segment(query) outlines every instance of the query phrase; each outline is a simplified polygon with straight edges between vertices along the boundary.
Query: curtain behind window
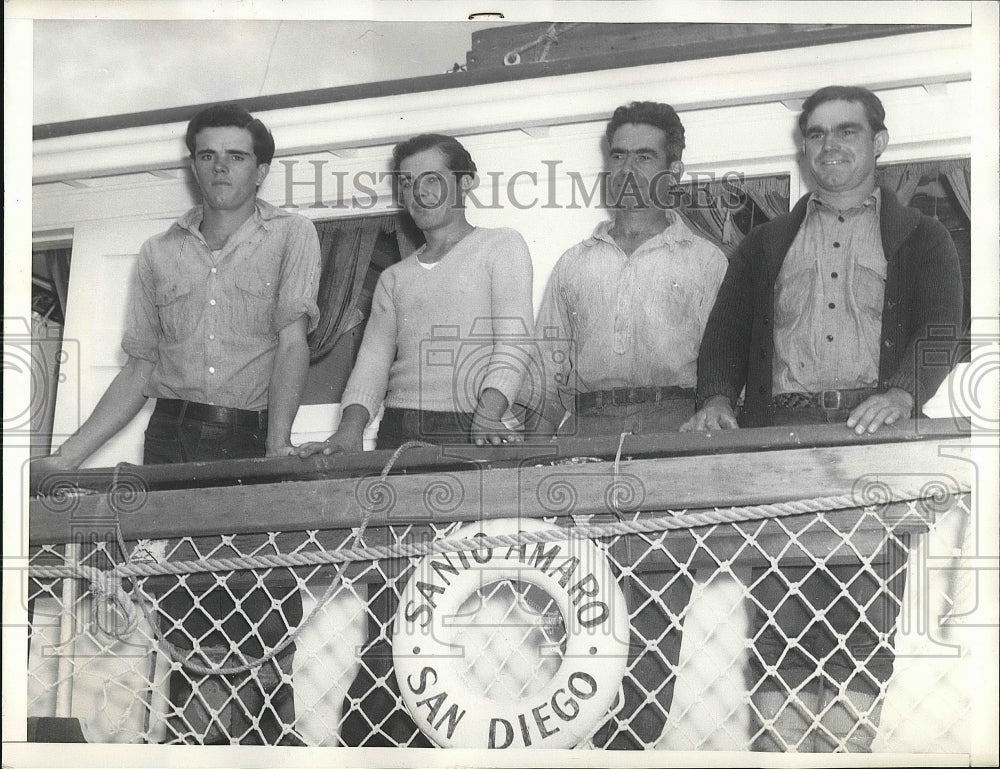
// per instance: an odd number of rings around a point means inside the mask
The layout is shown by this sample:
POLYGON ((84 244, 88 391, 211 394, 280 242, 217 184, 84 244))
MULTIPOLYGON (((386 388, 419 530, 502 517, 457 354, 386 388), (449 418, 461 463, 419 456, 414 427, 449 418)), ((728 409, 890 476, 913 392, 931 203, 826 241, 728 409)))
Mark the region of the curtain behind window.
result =
POLYGON ((680 186, 685 190, 684 203, 680 211, 682 217, 697 230, 719 245, 727 257, 731 257, 739 243, 754 225, 760 222, 739 214, 753 203, 768 220, 789 211, 790 178, 783 175, 742 179, 736 178, 704 182, 692 182, 680 186))
POLYGON ((400 224, 400 214, 389 214, 376 216, 319 222, 315 224, 319 238, 321 254, 321 273, 318 300, 320 319, 317 327, 308 339, 313 361, 321 358, 331 351, 343 335, 364 322, 370 306, 370 289, 365 291, 366 278, 371 282, 371 266, 376 266, 376 272, 412 252, 417 246, 410 228, 400 224))

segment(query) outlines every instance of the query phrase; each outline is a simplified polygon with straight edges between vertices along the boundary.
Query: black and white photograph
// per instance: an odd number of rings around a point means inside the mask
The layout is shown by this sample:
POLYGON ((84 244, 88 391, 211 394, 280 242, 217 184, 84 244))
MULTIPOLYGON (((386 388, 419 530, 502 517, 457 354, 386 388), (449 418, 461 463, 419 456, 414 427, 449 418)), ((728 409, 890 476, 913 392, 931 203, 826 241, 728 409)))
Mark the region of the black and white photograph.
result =
POLYGON ((1000 5, 993 2, 525 2, 221 2, 5 2, 3 766, 996 766, 1000 643, 1000 126, 1000 5))

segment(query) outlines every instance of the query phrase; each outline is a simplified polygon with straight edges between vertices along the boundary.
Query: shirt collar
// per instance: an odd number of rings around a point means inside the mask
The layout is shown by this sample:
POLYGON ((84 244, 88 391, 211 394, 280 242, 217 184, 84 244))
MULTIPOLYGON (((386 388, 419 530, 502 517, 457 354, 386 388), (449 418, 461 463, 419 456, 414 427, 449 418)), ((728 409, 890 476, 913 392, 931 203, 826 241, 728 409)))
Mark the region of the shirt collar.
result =
MULTIPOLYGON (((667 210, 666 214, 669 222, 663 231, 641 245, 640 249, 663 246, 671 246, 678 243, 689 244, 694 241, 693 235, 682 217, 675 212, 667 210)), ((599 241, 618 247, 613 238, 609 233, 610 229, 613 225, 613 221, 605 220, 598 224, 590 237, 584 243, 589 247, 594 247, 599 241)))
MULTIPOLYGON (((261 199, 256 198, 254 210, 250 217, 258 225, 269 231, 271 221, 286 214, 282 210, 261 199)), ((203 205, 199 204, 185 213, 176 221, 177 225, 200 237, 200 225, 203 221, 204 209, 203 205)))
MULTIPOLYGON (((858 211, 869 208, 873 206, 876 216, 880 216, 882 199, 880 187, 876 186, 871 194, 859 205, 845 211, 843 213, 858 211)), ((830 211, 838 212, 839 210, 833 206, 824 202, 818 192, 814 191, 810 196, 808 203, 808 211, 811 213, 820 208, 830 211)))

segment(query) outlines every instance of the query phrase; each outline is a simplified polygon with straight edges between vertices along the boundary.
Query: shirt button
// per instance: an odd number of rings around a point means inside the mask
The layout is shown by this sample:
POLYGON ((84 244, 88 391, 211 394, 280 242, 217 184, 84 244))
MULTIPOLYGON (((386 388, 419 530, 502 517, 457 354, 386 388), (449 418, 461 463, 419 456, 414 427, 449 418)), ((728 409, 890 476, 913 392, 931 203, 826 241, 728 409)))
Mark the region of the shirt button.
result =
POLYGON ((843 216, 838 216, 838 221, 842 223, 846 221, 845 220, 843 216))
POLYGON ((835 309, 836 306, 835 303, 831 302, 828 305, 829 309, 835 309))
POLYGON ((213 267, 212 267, 210 271, 212 274, 216 274, 217 272, 217 268, 213 267))
POLYGON ((836 241, 832 243, 834 248, 839 248, 841 244, 839 244, 841 243, 836 241))
POLYGON ((832 272, 830 276, 834 279, 838 278, 838 273, 836 272, 832 272))
POLYGON ((826 339, 828 340, 826 341, 832 342, 834 339, 833 335, 827 335, 826 339))
POLYGON ((208 340, 215 340, 215 335, 213 334, 209 334, 208 338, 210 339, 208 340))
POLYGON ((211 306, 215 306, 217 303, 215 299, 211 299, 209 302, 209 303, 211 306))
POLYGON ((214 374, 215 372, 215 368, 210 366, 208 370, 210 374, 214 374))

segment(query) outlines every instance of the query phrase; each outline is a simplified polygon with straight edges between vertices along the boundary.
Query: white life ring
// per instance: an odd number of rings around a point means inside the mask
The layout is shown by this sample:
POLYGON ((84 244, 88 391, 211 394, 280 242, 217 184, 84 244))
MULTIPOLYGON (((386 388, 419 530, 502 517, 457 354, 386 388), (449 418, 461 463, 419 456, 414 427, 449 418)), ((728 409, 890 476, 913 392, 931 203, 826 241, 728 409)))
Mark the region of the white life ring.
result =
MULTIPOLYGON (((393 658, 397 680, 407 709, 421 730, 440 747, 537 748, 569 748, 579 743, 606 716, 618 692, 627 665, 629 645, 628 609, 623 594, 601 549, 588 540, 573 540, 428 556, 417 565, 402 594, 393 635, 393 658), (566 632, 565 650, 553 676, 542 688, 519 699, 501 700, 470 690, 470 683, 459 672, 465 661, 465 647, 454 644, 460 609, 479 589, 503 580, 533 584, 547 593, 561 614, 566 632)), ((552 525, 536 520, 501 519, 464 526, 451 536, 459 538, 551 529, 552 525)))

